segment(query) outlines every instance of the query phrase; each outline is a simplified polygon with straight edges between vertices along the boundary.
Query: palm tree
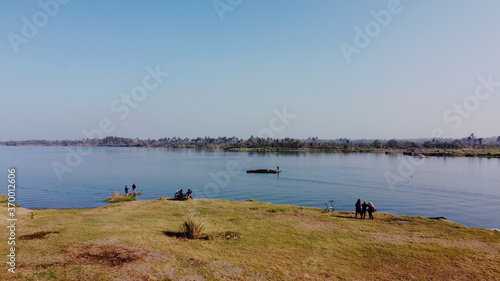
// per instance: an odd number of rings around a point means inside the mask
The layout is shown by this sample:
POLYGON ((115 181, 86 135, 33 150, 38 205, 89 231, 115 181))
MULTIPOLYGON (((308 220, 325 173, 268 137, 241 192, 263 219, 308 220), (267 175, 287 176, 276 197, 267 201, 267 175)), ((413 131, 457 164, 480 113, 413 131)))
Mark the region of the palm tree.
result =
POLYGON ((471 135, 466 138, 467 143, 469 143, 471 145, 475 146, 476 142, 476 137, 472 132, 471 135))

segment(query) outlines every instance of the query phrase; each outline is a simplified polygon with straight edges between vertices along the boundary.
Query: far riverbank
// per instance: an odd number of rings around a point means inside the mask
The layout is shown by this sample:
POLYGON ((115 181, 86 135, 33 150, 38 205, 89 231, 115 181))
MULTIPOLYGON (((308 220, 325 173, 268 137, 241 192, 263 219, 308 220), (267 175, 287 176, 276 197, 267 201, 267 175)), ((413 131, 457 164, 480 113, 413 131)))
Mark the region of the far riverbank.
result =
POLYGON ((400 154, 419 157, 429 157, 433 156, 442 157, 470 157, 493 158, 500 158, 500 147, 472 148, 450 149, 427 148, 393 149, 385 148, 381 149, 369 147, 356 147, 341 148, 337 147, 333 148, 316 148, 312 147, 300 148, 278 147, 271 147, 267 146, 261 147, 230 147, 217 145, 211 146, 182 145, 168 146, 140 145, 101 145, 79 144, 70 144, 68 145, 56 143, 20 142, 0 142, 0 146, 12 147, 21 146, 34 146, 41 147, 45 146, 52 147, 84 147, 88 148, 97 147, 132 147, 155 148, 182 149, 193 149, 210 151, 221 150, 231 152, 245 152, 268 153, 371 153, 394 154, 400 154))

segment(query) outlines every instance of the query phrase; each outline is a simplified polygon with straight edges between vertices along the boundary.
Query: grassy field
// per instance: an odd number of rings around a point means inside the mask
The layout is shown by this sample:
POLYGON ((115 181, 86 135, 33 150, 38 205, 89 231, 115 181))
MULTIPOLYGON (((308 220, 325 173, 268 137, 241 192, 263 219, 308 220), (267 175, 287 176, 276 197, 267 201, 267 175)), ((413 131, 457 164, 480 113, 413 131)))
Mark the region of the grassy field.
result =
MULTIPOLYGON (((247 201, 242 202, 202 199, 183 201, 158 199, 151 201, 139 201, 123 202, 100 208, 83 210, 29 210, 17 207, 16 254, 17 259, 16 274, 8 273, 7 256, 9 251, 7 243, 8 229, 2 226, 0 234, 5 240, 0 246, 4 261, 0 263, 0 280, 337 280, 374 280, 378 279, 423 280, 500 280, 500 232, 484 229, 470 229, 455 223, 416 217, 402 217, 377 212, 373 221, 355 219, 352 212, 323 213, 320 209, 247 201), (182 227, 188 221, 198 226, 201 231, 198 239, 186 239, 182 227)), ((6 221, 8 213, 4 211, 2 220, 6 221)))

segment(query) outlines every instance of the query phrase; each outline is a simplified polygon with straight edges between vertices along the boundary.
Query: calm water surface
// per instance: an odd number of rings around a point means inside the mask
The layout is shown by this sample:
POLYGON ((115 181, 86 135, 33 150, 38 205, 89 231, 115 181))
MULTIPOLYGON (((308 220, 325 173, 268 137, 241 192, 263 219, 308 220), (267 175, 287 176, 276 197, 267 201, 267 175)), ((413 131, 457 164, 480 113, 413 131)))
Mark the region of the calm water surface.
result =
MULTIPOLYGON (((398 175, 398 167, 412 159, 408 156, 365 153, 341 154, 316 153, 268 154, 235 152, 141 148, 94 148, 77 163, 79 159, 70 158, 71 172, 64 173, 60 182, 52 166, 56 162, 66 165, 66 157, 77 148, 65 147, 0 147, 0 163, 7 183, 7 168, 14 167, 17 171, 17 203, 27 208, 87 208, 108 205, 102 201, 117 191, 123 194, 126 183, 130 187, 134 181, 139 192, 145 192, 137 199, 146 200, 162 197, 172 197, 177 189, 193 189, 195 197, 243 200, 250 198, 260 201, 323 208, 326 201, 333 200, 337 210, 354 211, 354 204, 357 199, 372 201, 379 212, 387 212, 399 215, 441 216, 470 227, 500 228, 500 159, 434 157, 425 159, 406 179, 392 188, 387 184, 384 174, 388 172, 398 175), (246 169, 263 168, 274 168, 278 165, 284 171, 280 174, 246 174, 246 169)), ((7 194, 5 183, 1 193, 7 194)))

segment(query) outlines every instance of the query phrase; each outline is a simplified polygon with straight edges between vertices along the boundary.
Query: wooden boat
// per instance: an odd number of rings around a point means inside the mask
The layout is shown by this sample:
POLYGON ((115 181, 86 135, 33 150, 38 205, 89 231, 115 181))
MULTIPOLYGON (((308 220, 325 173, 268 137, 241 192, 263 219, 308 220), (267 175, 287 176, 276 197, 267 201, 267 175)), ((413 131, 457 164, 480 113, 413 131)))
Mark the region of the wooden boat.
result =
POLYGON ((272 169, 251 169, 253 170, 248 170, 245 172, 250 173, 280 173, 281 171, 279 168, 278 170, 272 169))

